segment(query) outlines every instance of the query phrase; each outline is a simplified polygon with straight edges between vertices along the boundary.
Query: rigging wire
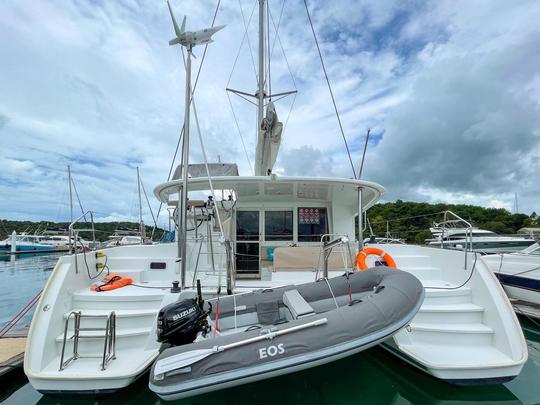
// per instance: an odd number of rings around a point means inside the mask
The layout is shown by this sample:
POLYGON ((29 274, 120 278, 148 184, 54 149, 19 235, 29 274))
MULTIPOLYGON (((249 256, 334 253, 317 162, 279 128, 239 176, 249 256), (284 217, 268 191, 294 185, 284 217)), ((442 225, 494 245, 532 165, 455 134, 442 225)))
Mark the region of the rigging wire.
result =
POLYGON ((274 40, 271 47, 271 50, 269 58, 271 59, 272 56, 274 51, 277 40, 277 36, 278 30, 279 29, 284 9, 285 1, 286 0, 283 0, 278 21, 277 27, 276 29, 276 25, 274 22, 270 11, 269 14, 269 19, 272 21, 274 28, 276 38, 274 40))
POLYGON ((149 209, 151 215, 154 223, 154 225, 157 229, 157 224, 156 219, 153 212, 150 202, 145 189, 144 184, 142 181, 142 179, 140 179, 141 186, 149 209))
POLYGON ((307 0, 303 0, 311 29, 315 42, 327 84, 331 97, 334 108, 340 129, 346 149, 350 163, 354 178, 356 179, 356 171, 354 166, 349 148, 339 114, 330 82, 328 76, 322 55, 321 51, 311 18, 308 7, 307 0))
POLYGON ((364 165, 365 157, 368 145, 369 139, 370 134, 371 130, 369 127, 367 131, 366 138, 363 153, 361 163, 359 170, 358 179, 361 179, 362 174, 364 165))
MULTIPOLYGON (((277 27, 276 25, 273 18, 271 12, 270 15, 270 20, 272 23, 275 29, 275 33, 276 37, 281 49, 285 62, 293 83, 295 90, 297 90, 296 82, 295 81, 294 76, 290 67, 290 65, 284 49, 279 33, 279 29, 283 12, 283 7, 282 7, 279 19, 278 20, 277 27)), ((276 42, 277 41, 274 41, 274 47, 276 42)), ((285 2, 284 0, 283 5, 284 7, 285 2)), ((272 52, 271 56, 274 53, 272 52)))
MULTIPOLYGON (((275 39, 273 46, 278 42, 283 56, 290 76, 295 90, 298 91, 294 77, 280 37, 279 33, 279 29, 284 9, 285 0, 283 0, 282 6, 278 20, 277 27, 271 13, 269 13, 269 18, 273 25, 275 30, 275 34, 277 41, 275 39)), ((283 129, 283 133, 285 133, 292 111, 294 107, 297 96, 297 92, 293 94, 293 99, 288 112, 287 117, 284 123, 283 129)), ((272 51, 271 55, 273 54, 273 47, 272 51)))
MULTIPOLYGON (((170 167, 167 179, 168 182, 170 180, 174 165, 181 142, 183 137, 184 131, 184 125, 183 125, 175 150, 175 151, 170 167)), ((204 49, 203 54, 201 60, 195 79, 192 92, 193 93, 195 92, 206 55, 209 43, 206 43, 204 49)), ((211 27, 214 27, 220 5, 221 1, 222 0, 218 0, 214 13, 212 21, 211 27)), ((156 224, 162 209, 163 203, 161 201, 156 216, 156 224)), ((151 238, 155 234, 156 226, 152 229, 151 238)))
POLYGON ((88 222, 86 218, 86 215, 84 210, 78 193, 73 177, 72 175, 71 180, 75 193, 79 206, 81 210, 81 213, 84 217, 85 222, 88 222))
MULTIPOLYGON (((247 25, 246 23, 242 5, 241 0, 238 0, 239 5, 245 30, 243 39, 239 49, 238 54, 240 53, 244 40, 247 39, 248 46, 250 53, 253 68, 256 79, 257 77, 257 71, 254 57, 250 39, 248 34, 248 30, 251 23, 252 19, 258 0, 254 1, 254 3, 247 25)), ((232 76, 232 70, 231 73, 232 76)), ((234 66, 233 69, 234 71, 234 66)))
POLYGON ((242 146, 248 162, 250 169, 251 173, 255 174, 254 173, 253 167, 246 148, 245 144, 239 124, 228 92, 226 92, 229 103, 236 127, 241 140, 242 146))

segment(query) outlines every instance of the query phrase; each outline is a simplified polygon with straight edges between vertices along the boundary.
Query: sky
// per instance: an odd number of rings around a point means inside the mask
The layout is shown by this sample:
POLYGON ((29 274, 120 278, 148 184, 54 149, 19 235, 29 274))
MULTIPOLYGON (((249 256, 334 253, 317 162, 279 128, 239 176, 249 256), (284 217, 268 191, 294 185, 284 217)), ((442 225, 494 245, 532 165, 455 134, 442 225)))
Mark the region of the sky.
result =
MULTIPOLYGON (((367 129, 372 129, 362 178, 385 186, 384 201, 403 200, 472 204, 513 210, 516 192, 521 213, 539 212, 540 126, 540 3, 534 0, 498 1, 344 0, 330 1, 307 1, 354 164, 358 171, 367 129)), ((0 6, 0 219, 65 221, 69 218, 67 168, 69 163, 83 207, 95 211, 100 220, 137 220, 138 210, 136 167, 140 167, 141 177, 154 211, 159 205, 152 192, 156 185, 166 180, 183 122, 185 73, 180 47, 167 45, 174 35, 165 1, 158 0, 75 0, 25 1, 3 0, 0 6)), ((286 125, 275 171, 278 175, 353 176, 302 0, 271 0, 270 4, 270 83, 274 93, 295 90, 299 93, 276 102, 277 113, 286 125)), ((255 107, 236 95, 227 96, 226 87, 253 93, 256 87, 257 0, 222 0, 215 23, 227 25, 208 48, 195 92, 195 105, 209 161, 236 162, 242 175, 251 175, 255 150, 255 107)), ((188 31, 210 27, 218 1, 170 0, 179 21, 186 14, 188 31)), ((203 162, 193 115, 190 162, 203 162)), ((202 60, 204 47, 194 49, 193 71, 195 75, 202 60)), ((148 207, 144 208, 145 221, 151 223, 148 207)))

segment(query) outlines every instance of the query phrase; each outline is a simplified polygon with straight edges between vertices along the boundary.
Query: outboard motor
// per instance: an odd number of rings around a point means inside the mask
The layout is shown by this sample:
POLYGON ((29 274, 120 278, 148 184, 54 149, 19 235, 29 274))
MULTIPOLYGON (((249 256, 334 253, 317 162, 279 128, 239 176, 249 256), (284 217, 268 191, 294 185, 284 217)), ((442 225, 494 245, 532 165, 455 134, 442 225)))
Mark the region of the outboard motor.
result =
POLYGON ((206 333, 210 330, 207 320, 207 316, 209 312, 203 309, 204 302, 200 290, 200 285, 198 279, 198 297, 175 302, 164 307, 159 311, 157 323, 157 341, 164 343, 169 343, 176 346, 191 343, 195 340, 199 332, 206 333))

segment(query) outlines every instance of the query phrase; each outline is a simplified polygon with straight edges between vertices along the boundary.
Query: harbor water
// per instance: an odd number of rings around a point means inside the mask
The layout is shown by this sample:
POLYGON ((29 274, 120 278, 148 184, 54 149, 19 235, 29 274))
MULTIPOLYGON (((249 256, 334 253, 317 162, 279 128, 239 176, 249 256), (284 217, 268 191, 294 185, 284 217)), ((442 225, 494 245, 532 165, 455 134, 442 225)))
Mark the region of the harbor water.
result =
MULTIPOLYGON (((521 374, 514 380, 506 384, 482 386, 456 387, 440 382, 403 362, 379 347, 373 348, 352 357, 301 372, 191 398, 175 402, 185 404, 351 404, 355 403, 370 404, 451 404, 468 403, 540 404, 540 326, 537 322, 520 317, 528 344, 529 358, 521 374)), ((7 323, 30 300, 43 288, 57 260, 57 255, 12 256, 0 256, 0 327, 7 323)), ((147 388, 148 374, 143 375, 139 381, 120 393, 109 397, 46 397, 35 391, 28 383, 21 372, 11 376, 9 381, 3 381, 0 385, 0 399, 6 404, 154 404, 164 403, 147 388)), ((30 313, 21 320, 20 327, 28 325, 32 319, 30 313)))

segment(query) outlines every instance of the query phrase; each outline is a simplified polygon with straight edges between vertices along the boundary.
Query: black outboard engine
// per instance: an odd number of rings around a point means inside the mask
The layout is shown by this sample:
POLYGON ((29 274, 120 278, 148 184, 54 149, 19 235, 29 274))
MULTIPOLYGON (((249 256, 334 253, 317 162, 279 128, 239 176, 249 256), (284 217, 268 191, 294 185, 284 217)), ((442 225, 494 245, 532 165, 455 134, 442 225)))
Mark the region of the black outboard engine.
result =
POLYGON ((169 343, 176 346, 191 343, 195 340, 199 332, 207 333, 209 329, 207 318, 208 313, 202 309, 198 299, 187 299, 167 305, 159 311, 157 323, 157 341, 165 343, 169 343))

